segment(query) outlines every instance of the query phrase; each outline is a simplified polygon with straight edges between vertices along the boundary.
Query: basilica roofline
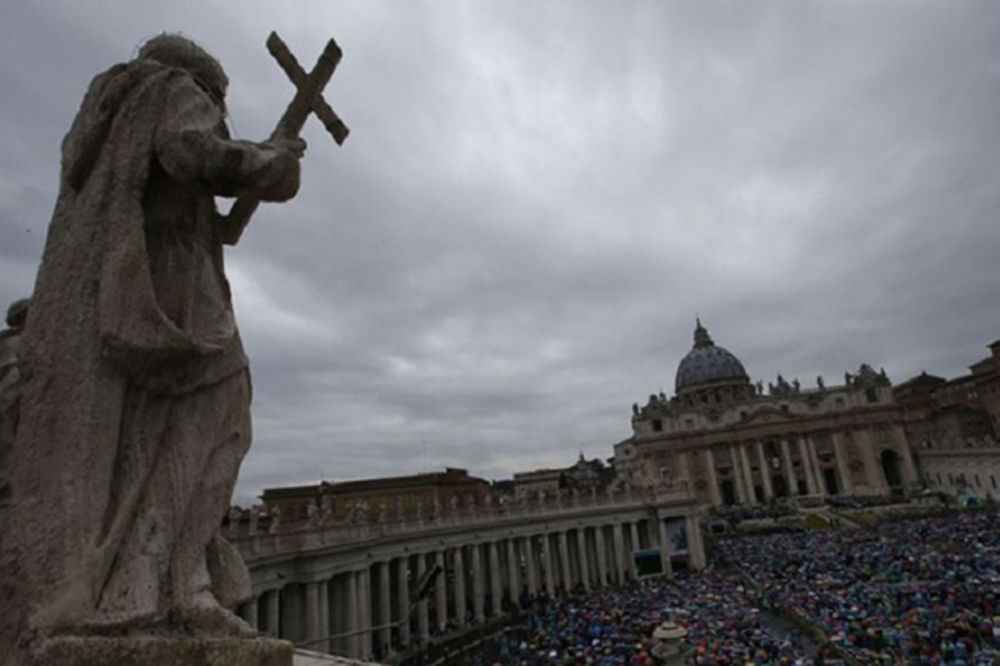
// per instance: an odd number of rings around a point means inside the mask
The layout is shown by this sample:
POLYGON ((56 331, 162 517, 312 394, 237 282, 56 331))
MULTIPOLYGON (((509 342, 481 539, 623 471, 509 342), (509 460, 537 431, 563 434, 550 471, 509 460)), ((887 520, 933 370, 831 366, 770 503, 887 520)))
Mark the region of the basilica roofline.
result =
POLYGON ((630 445, 645 447, 660 444, 667 444, 684 448, 691 446, 703 446, 748 440, 765 439, 823 431, 861 429, 876 425, 901 425, 912 420, 918 420, 917 416, 901 411, 897 405, 886 404, 878 406, 851 409, 842 413, 830 413, 808 416, 794 415, 772 412, 762 418, 738 422, 713 429, 702 429, 671 432, 661 432, 645 435, 635 435, 619 442, 615 447, 630 445))
POLYGON ((882 406, 899 409, 893 398, 891 385, 886 381, 878 385, 865 385, 855 383, 809 391, 796 390, 788 394, 757 395, 748 399, 721 404, 707 401, 673 400, 664 401, 662 396, 651 396, 648 404, 641 408, 633 405, 632 426, 636 440, 659 439, 671 434, 722 432, 755 426, 757 422, 775 422, 790 423, 820 419, 833 415, 858 413, 882 406))

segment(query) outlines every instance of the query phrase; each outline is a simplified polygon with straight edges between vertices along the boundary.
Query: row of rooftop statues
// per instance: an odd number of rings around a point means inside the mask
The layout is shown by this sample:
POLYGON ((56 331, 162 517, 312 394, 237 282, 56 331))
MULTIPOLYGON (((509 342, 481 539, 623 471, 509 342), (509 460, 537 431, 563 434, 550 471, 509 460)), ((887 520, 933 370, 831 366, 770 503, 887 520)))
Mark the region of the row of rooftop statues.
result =
MULTIPOLYGON (((11 308, 0 342, 0 604, 0 655, 14 665, 43 663, 41 645, 64 636, 251 636, 255 632, 229 610, 249 594, 248 576, 242 560, 220 531, 240 465, 251 439, 249 365, 238 334, 223 264, 223 244, 234 244, 258 201, 286 201, 297 193, 304 144, 292 130, 261 143, 230 138, 226 124, 227 75, 213 57, 188 38, 164 34, 145 42, 134 60, 115 65, 92 80, 62 147, 60 187, 30 305, 11 308), (216 208, 215 196, 238 196, 250 204, 225 215, 216 208)), ((300 123, 315 104, 325 78, 298 96, 300 123)))
POLYGON ((518 497, 486 494, 477 499, 474 495, 452 495, 444 507, 439 501, 420 497, 415 499, 411 510, 402 499, 371 501, 364 499, 348 500, 339 514, 335 509, 333 496, 326 495, 306 505, 305 520, 286 517, 280 503, 269 506, 255 505, 247 509, 235 506, 229 508, 224 522, 225 532, 232 536, 252 536, 278 533, 282 531, 327 527, 433 520, 461 516, 501 516, 511 511, 551 505, 558 508, 632 499, 644 493, 655 492, 656 488, 640 488, 626 484, 609 485, 599 492, 595 485, 585 491, 574 488, 539 490, 518 497))

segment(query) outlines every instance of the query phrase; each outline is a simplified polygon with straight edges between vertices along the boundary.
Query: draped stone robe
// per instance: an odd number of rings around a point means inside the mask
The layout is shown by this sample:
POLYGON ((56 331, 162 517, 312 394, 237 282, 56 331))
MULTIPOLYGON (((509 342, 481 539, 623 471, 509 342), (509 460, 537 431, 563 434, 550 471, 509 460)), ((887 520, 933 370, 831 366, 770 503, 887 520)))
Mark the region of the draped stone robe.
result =
POLYGON ((216 211, 213 196, 251 193, 265 200, 285 200, 296 194, 299 172, 295 155, 269 146, 228 139, 221 105, 190 72, 145 58, 113 67, 93 81, 63 146, 61 183, 20 351, 30 375, 24 384, 12 461, 12 506, 2 533, 3 575, 0 602, 6 616, 0 634, 0 649, 26 631, 47 633, 82 627, 107 630, 197 622, 206 609, 237 601, 248 582, 240 559, 217 531, 250 440, 250 388, 247 362, 234 321, 219 232, 223 219, 216 211))

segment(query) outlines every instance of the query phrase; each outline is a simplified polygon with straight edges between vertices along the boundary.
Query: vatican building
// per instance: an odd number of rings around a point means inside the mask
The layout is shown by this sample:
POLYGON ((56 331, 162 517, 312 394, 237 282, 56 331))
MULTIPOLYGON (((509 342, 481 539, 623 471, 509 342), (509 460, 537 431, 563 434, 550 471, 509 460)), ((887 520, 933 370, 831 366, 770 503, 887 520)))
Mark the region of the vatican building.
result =
POLYGON ((817 498, 840 495, 863 496, 908 494, 919 486, 918 472, 906 436, 905 413, 894 400, 892 385, 885 373, 863 363, 857 371, 845 373, 843 384, 828 385, 819 377, 810 388, 778 376, 772 384, 752 383, 740 359, 716 343, 699 320, 694 331, 694 346, 677 366, 674 395, 651 394, 645 405, 632 405, 632 436, 614 446, 616 473, 622 481, 639 486, 685 485, 702 506, 770 503, 780 498, 817 498))

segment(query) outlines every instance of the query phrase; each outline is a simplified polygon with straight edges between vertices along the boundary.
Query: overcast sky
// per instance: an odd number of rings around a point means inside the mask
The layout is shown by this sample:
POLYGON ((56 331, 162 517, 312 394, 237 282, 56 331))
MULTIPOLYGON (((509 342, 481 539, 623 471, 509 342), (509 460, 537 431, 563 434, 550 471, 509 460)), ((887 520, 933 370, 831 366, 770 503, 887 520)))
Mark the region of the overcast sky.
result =
POLYGON ((294 92, 262 43, 276 29, 308 70, 330 36, 345 52, 325 95, 352 130, 339 149, 313 118, 307 124, 303 185, 295 201, 263 207, 226 262, 254 379, 254 442, 242 470, 236 498, 244 504, 266 486, 409 473, 458 465, 491 480, 536 467, 571 464, 578 452, 608 458, 613 444, 630 435, 630 405, 653 392, 672 393, 677 364, 690 347, 697 314, 719 344, 740 357, 752 379, 838 377, 868 361, 900 382, 923 370, 950 377, 963 373, 1000 334, 996 259, 1000 244, 1000 2, 537 2, 331 2, 67 2, 8 2, 0 12, 0 299, 4 304, 30 293, 58 185, 59 146, 92 76, 133 56, 141 42, 165 29, 191 35, 221 60, 230 77, 231 128, 243 139, 265 139, 294 92))

